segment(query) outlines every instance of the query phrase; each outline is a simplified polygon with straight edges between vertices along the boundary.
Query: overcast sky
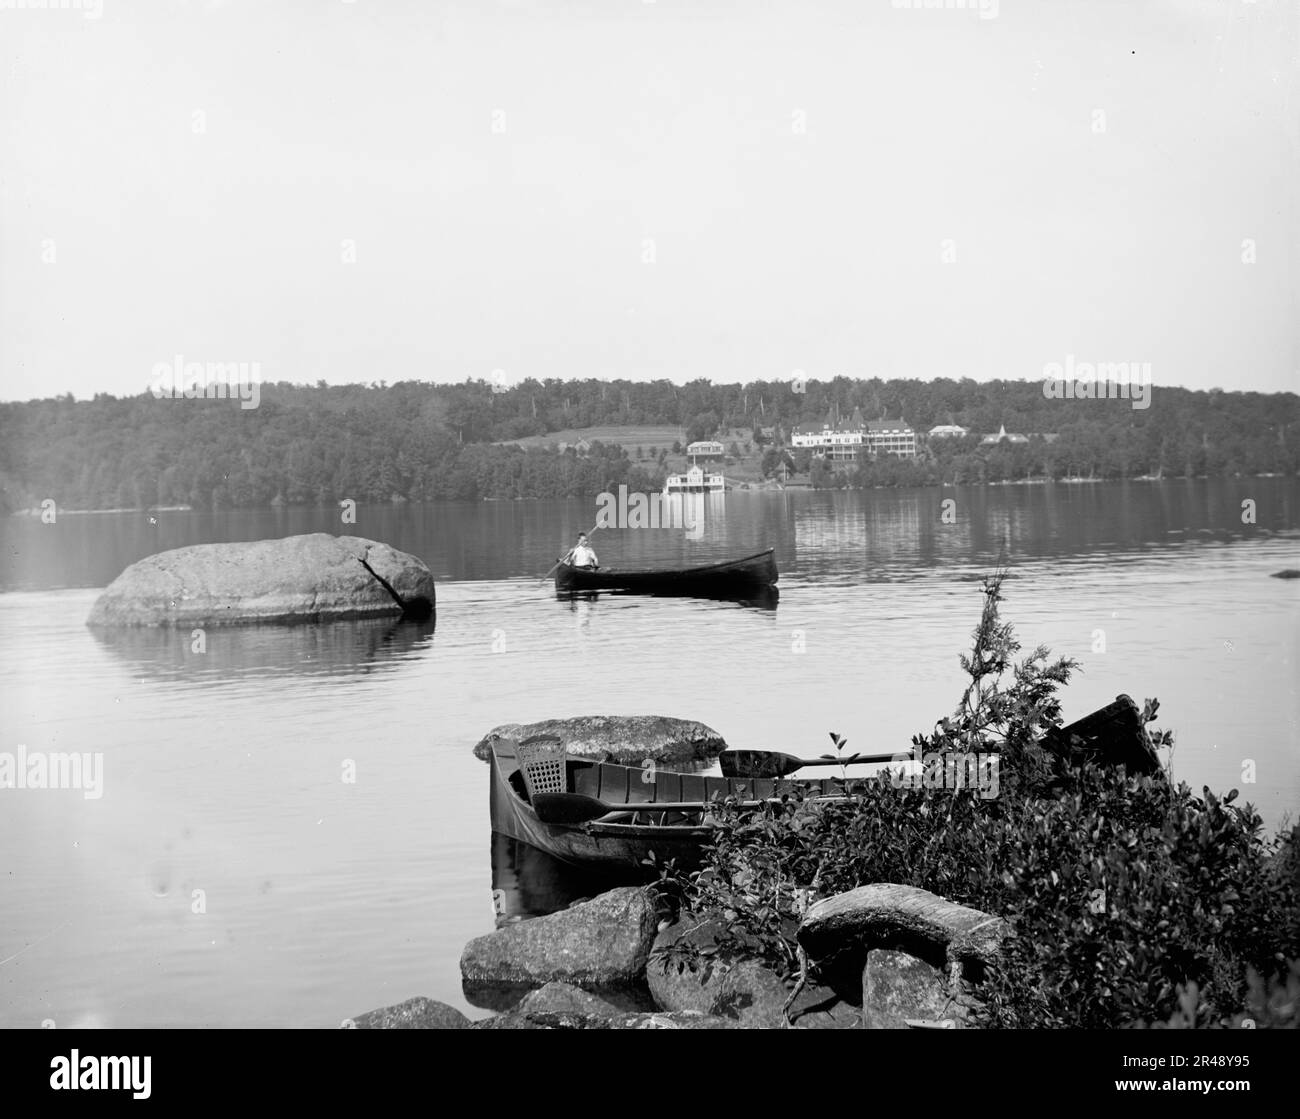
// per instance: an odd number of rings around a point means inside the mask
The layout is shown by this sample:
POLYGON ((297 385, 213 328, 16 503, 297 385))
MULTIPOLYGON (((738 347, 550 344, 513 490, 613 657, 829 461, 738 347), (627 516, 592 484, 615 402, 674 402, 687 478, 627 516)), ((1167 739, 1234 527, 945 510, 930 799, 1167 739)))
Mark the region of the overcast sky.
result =
POLYGON ((0 10, 0 398, 143 392, 160 360, 259 362, 261 379, 302 382, 550 376, 736 380, 849 375, 1041 378, 1048 362, 1149 361, 1154 384, 1300 391, 1300 163, 1296 4, 1282 0, 1003 0, 980 11, 897 9, 890 0, 550 0, 451 4, 427 0, 237 0, 195 3, 102 0, 102 12, 0 10))

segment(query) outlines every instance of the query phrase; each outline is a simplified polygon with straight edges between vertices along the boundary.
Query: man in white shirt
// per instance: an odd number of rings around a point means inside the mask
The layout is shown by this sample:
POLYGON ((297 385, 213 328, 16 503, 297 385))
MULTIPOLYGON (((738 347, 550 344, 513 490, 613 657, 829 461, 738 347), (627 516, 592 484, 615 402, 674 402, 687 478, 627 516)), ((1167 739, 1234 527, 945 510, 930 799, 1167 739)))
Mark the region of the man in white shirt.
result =
POLYGON ((587 542, 587 537, 586 533, 580 533, 575 546, 570 555, 570 563, 575 567, 595 570, 598 566, 598 558, 587 542))

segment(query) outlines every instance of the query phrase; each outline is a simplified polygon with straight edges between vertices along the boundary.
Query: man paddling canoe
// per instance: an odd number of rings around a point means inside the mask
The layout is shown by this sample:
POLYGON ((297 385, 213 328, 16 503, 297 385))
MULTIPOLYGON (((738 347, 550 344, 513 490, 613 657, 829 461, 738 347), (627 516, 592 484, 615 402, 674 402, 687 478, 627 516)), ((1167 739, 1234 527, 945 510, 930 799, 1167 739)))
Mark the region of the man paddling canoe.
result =
POLYGON ((587 533, 579 533, 575 546, 569 554, 568 561, 572 567, 596 571, 599 566, 598 559, 594 550, 589 546, 587 533))

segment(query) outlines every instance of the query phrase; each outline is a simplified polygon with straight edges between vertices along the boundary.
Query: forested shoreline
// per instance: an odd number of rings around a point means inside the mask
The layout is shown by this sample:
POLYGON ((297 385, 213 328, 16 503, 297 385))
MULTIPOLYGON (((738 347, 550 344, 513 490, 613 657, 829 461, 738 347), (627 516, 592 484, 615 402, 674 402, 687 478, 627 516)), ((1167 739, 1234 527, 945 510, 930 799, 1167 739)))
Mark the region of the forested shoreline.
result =
POLYGON ((85 402, 66 397, 0 405, 0 511, 30 509, 49 499, 65 509, 132 508, 185 505, 207 509, 332 502, 590 496, 621 484, 641 490, 659 488, 666 470, 663 456, 638 463, 616 445, 595 443, 582 455, 546 447, 519 448, 507 441, 594 426, 673 424, 689 439, 735 429, 753 429, 753 443, 762 445, 762 430, 821 421, 833 405, 845 416, 858 407, 867 418, 901 418, 921 435, 936 424, 958 424, 976 433, 1006 431, 1031 435, 1028 443, 981 445, 978 436, 922 442, 917 459, 880 458, 837 469, 803 462, 817 486, 964 484, 1073 477, 1107 479, 1300 473, 1300 395, 1153 387, 1149 408, 1134 408, 1129 400, 1052 400, 1037 381, 835 379, 826 381, 733 384, 609 381, 530 381, 508 388, 474 380, 462 384, 262 385, 258 408, 242 408, 236 400, 98 396, 85 402))

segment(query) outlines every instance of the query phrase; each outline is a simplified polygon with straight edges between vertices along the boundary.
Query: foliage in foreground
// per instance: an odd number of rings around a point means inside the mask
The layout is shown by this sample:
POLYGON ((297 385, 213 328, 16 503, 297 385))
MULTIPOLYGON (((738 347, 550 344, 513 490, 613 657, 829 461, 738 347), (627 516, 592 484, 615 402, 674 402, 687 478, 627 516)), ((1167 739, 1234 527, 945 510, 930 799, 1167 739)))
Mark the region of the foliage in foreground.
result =
MULTIPOLYGON (((995 797, 970 789, 900 787, 896 776, 855 783, 841 802, 811 801, 795 796, 761 811, 728 810, 703 868, 689 876, 667 873, 664 885, 694 911, 721 916, 728 929, 717 949, 720 954, 757 957, 788 978, 798 969, 794 933, 808 903, 874 881, 911 885, 1007 918, 1015 931, 983 985, 982 1025, 1014 1028, 1134 1026, 1149 1022, 1200 1026, 1239 1024, 1247 1016, 1262 1026, 1300 1025, 1295 959, 1300 956, 1300 830, 1266 839, 1259 816, 1232 791, 1223 797, 1172 784, 1165 773, 1130 777, 1121 769, 1072 764, 1038 745, 1042 732, 1061 724, 1056 688, 1068 680, 1073 662, 1051 661, 1041 647, 1018 663, 1014 633, 998 618, 1002 573, 985 583, 985 606, 971 654, 961 660, 971 682, 955 714, 915 741, 919 751, 995 751, 1000 762, 995 797)), ((1154 745, 1169 745, 1169 732, 1149 733, 1154 745)), ((1148 700, 1145 716, 1150 722, 1158 704, 1148 700)))

